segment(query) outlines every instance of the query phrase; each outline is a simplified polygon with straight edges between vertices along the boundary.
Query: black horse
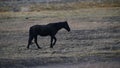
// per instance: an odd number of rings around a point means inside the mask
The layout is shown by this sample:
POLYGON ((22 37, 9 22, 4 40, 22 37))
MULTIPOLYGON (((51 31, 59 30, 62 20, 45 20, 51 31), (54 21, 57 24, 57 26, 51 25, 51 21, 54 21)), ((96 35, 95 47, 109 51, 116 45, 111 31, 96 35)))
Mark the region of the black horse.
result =
POLYGON ((53 47, 55 44, 57 40, 55 36, 58 31, 63 28, 67 30, 68 31, 70 31, 70 28, 67 22, 67 21, 63 22, 51 23, 50 23, 46 25, 35 25, 30 27, 29 32, 29 37, 28 44, 27 48, 29 48, 29 45, 32 44, 32 40, 34 39, 34 41, 39 49, 41 49, 41 46, 40 48, 37 42, 37 37, 38 35, 43 36, 50 36, 51 37, 51 41, 50 48, 54 48, 53 47), (54 43, 53 41, 54 39, 54 43))

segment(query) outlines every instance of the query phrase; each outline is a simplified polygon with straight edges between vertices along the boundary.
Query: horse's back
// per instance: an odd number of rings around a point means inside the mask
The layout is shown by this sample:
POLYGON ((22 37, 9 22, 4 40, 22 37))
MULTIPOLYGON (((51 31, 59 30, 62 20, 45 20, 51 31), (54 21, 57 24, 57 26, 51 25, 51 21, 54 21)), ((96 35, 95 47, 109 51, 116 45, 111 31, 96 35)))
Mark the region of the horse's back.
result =
POLYGON ((42 25, 34 25, 30 27, 29 32, 30 35, 34 35, 37 34, 41 26, 42 25))
POLYGON ((34 25, 29 28, 31 29, 37 29, 41 27, 41 25, 34 25))
POLYGON ((31 26, 29 31, 31 34, 44 36, 49 35, 50 35, 51 31, 51 29, 50 25, 35 25, 31 26))

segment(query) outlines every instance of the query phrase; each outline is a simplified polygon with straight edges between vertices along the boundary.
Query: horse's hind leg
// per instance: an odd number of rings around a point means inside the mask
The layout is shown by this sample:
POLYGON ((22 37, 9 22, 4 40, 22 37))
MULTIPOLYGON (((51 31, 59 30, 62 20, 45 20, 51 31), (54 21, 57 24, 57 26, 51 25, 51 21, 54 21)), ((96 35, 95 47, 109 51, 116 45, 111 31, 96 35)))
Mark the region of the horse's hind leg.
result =
POLYGON ((29 50, 29 45, 32 44, 33 36, 29 36, 29 38, 27 47, 29 50))
POLYGON ((41 46, 40 48, 37 42, 37 36, 35 36, 34 40, 38 48, 41 49, 41 46))

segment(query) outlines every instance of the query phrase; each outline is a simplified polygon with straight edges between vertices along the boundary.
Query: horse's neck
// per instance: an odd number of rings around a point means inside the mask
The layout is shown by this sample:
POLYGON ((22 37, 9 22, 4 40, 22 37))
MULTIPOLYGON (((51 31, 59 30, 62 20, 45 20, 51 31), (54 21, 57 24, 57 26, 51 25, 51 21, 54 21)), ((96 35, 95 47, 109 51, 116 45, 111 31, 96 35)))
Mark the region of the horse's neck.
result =
POLYGON ((63 24, 61 23, 57 23, 56 26, 57 30, 59 30, 63 28, 63 24))

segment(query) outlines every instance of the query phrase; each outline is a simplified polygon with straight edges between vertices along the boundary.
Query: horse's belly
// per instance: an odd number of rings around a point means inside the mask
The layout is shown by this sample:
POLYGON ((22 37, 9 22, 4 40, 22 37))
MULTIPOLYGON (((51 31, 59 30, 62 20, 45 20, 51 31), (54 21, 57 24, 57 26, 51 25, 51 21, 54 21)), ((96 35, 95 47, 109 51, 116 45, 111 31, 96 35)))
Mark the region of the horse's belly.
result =
POLYGON ((50 34, 48 33, 43 32, 42 34, 42 32, 38 34, 41 36, 48 36, 50 34))
POLYGON ((48 36, 48 34, 38 34, 41 36, 48 36))

